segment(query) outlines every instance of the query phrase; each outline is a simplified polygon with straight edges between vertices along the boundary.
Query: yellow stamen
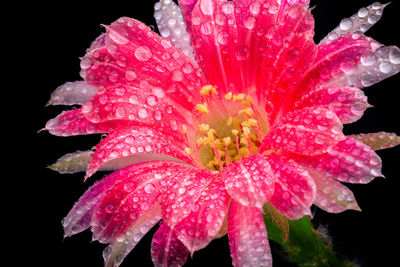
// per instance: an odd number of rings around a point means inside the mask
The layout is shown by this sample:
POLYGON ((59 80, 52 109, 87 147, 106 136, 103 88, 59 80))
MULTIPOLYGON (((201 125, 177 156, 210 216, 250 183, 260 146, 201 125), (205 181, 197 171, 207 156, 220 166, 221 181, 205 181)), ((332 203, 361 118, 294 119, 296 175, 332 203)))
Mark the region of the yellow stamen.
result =
POLYGON ((208 131, 209 130, 209 126, 210 125, 206 124, 203 123, 199 125, 199 130, 202 131, 208 131))
POLYGON ((229 117, 227 122, 226 125, 229 126, 232 124, 233 118, 231 117, 229 117))
POLYGON ((186 147, 184 151, 185 151, 185 154, 186 152, 189 156, 191 153, 191 149, 188 147, 186 147))
POLYGON ((187 131, 187 126, 185 125, 182 126, 183 130, 183 134, 184 132, 186 135, 187 131))
POLYGON ((208 113, 209 111, 207 105, 207 103, 202 103, 204 104, 197 104, 196 108, 199 112, 204 113, 208 113))
POLYGON ((210 91, 213 94, 218 94, 217 90, 211 85, 206 85, 201 88, 200 93, 203 96, 209 96, 210 91))
POLYGON ((229 146, 232 142, 232 141, 230 137, 226 137, 222 139, 225 146, 229 146))
POLYGON ((239 116, 241 114, 245 114, 249 116, 253 116, 254 114, 254 113, 253 109, 249 108, 245 108, 247 109, 243 109, 238 112, 239 116))
POLYGON ((230 100, 232 97, 232 92, 228 92, 225 96, 225 98, 226 100, 230 100))
POLYGON ((235 129, 234 129, 231 131, 233 135, 237 136, 239 133, 239 131, 235 129))

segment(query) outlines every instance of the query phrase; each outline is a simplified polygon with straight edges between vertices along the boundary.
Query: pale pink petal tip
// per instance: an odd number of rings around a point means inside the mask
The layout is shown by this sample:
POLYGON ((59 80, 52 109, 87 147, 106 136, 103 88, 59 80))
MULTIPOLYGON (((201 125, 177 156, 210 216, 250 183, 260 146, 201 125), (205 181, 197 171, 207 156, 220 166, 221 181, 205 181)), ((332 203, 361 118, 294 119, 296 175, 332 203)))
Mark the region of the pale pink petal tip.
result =
POLYGON ((269 244, 268 237, 262 213, 258 208, 241 206, 242 205, 234 200, 231 200, 228 216, 228 231, 229 243, 233 266, 237 267, 246 266, 259 266, 272 267, 272 257, 269 244))
POLYGON ((394 133, 380 132, 376 132, 378 133, 357 134, 348 136, 356 140, 360 141, 370 147, 375 151, 389 148, 394 147, 400 144, 400 137, 398 136, 394 133))
POLYGON ((88 84, 84 81, 77 81, 75 82, 68 82, 56 88, 56 90, 52 92, 51 97, 47 104, 48 105, 81 105, 87 101, 97 93, 98 89, 97 87, 88 84))

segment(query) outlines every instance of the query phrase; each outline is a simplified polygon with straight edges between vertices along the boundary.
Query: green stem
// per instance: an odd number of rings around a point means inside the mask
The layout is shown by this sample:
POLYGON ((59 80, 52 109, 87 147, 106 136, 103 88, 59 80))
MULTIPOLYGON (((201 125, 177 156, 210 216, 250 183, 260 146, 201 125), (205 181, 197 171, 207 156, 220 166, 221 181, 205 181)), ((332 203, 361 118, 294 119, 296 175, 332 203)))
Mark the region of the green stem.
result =
POLYGON ((276 225, 268 214, 264 217, 270 240, 280 244, 287 253, 289 260, 296 263, 300 266, 305 267, 350 267, 354 265, 344 262, 336 256, 332 249, 332 247, 324 243, 319 237, 316 229, 314 229, 308 216, 306 216, 298 220, 293 221, 289 220, 289 234, 286 242, 282 242, 282 232, 276 225))

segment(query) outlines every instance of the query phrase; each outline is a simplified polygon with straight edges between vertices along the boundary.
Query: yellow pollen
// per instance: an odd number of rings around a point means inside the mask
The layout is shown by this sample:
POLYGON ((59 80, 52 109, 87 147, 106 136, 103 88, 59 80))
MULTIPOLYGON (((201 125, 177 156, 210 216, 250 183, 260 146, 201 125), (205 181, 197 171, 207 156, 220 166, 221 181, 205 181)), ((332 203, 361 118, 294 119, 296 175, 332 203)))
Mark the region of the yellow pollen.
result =
POLYGON ((218 94, 217 90, 211 85, 206 85, 201 88, 200 93, 203 96, 209 96, 210 91, 213 94, 218 94))
POLYGON ((225 96, 225 98, 226 100, 230 100, 232 97, 232 92, 228 92, 225 96))
POLYGON ((228 126, 232 125, 233 118, 231 117, 229 117, 227 122, 226 125, 228 126))
POLYGON ((239 133, 239 131, 235 129, 233 129, 232 132, 233 135, 237 136, 239 133))
POLYGON ((199 130, 202 131, 208 131, 209 130, 209 126, 210 125, 206 124, 203 123, 199 125, 199 130))
POLYGON ((204 104, 197 104, 196 108, 199 112, 204 113, 208 113, 209 111, 207 105, 207 103, 202 103, 204 104))
POLYGON ((240 100, 244 100, 246 96, 245 94, 241 93, 237 95, 233 95, 233 102, 240 100))
POLYGON ((239 116, 241 114, 245 114, 249 116, 253 116, 254 114, 254 113, 253 109, 249 108, 245 108, 247 109, 243 109, 238 112, 239 116))
POLYGON ((185 154, 186 152, 189 156, 191 153, 191 149, 187 147, 186 147, 184 151, 185 151, 185 154))
POLYGON ((187 126, 185 125, 182 126, 183 130, 183 133, 187 133, 187 126))
POLYGON ((232 141, 230 137, 226 137, 222 139, 225 146, 229 146, 232 142, 232 141))

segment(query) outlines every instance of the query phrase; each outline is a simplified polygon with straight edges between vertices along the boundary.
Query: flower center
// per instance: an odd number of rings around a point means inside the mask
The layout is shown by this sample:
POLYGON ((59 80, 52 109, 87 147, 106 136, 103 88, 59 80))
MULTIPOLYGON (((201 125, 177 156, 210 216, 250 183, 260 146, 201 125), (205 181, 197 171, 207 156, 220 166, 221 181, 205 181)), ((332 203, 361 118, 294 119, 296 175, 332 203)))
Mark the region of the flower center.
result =
POLYGON ((198 116, 197 120, 194 150, 188 148, 186 152, 197 158, 204 167, 214 170, 220 171, 231 163, 257 152, 263 137, 268 130, 268 124, 263 116, 259 112, 253 102, 251 96, 243 94, 234 94, 230 92, 221 97, 215 88, 210 85, 201 88, 200 93, 203 98, 203 103, 196 106, 198 116))

